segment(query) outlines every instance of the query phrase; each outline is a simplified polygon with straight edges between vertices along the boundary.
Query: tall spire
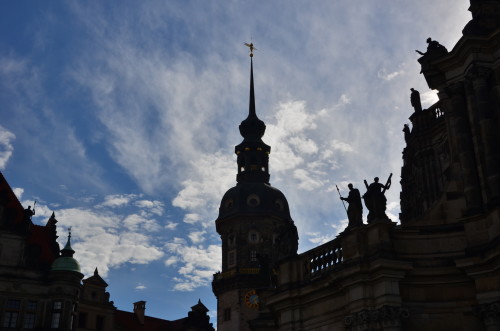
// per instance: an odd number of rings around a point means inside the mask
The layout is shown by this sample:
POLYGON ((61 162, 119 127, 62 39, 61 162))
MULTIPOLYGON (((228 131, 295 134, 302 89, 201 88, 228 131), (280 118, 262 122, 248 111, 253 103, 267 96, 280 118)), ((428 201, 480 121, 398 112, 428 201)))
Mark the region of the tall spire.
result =
MULTIPOLYGON (((252 140, 261 141, 261 137, 264 135, 266 127, 264 122, 259 119, 256 114, 255 99, 254 85, 253 70, 253 53, 250 53, 251 62, 250 79, 250 85, 249 108, 249 112, 248 116, 241 124, 239 128, 241 135, 247 140, 252 140)), ((249 44, 251 49, 253 52, 253 44, 249 44)))
POLYGON ((253 69, 253 52, 254 48, 253 44, 244 44, 250 48, 251 67, 250 74, 250 85, 249 108, 248 116, 239 126, 240 133, 244 139, 242 143, 235 147, 235 152, 238 156, 238 169, 237 182, 261 182, 268 183, 269 179, 268 164, 270 150, 270 146, 266 145, 261 139, 265 132, 266 126, 264 122, 258 118, 256 114, 253 69))
POLYGON ((254 88, 253 69, 253 57, 251 57, 251 63, 250 82, 250 88, 249 107, 249 117, 251 116, 256 117, 255 102, 254 88))

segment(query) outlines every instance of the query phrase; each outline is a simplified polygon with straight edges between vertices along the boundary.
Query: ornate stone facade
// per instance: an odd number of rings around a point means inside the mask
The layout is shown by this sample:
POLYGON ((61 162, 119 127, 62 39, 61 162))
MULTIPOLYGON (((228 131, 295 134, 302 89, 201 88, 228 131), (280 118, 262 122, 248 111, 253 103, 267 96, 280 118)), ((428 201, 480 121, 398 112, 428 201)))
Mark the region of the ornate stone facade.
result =
MULTIPOLYGON (((500 330, 500 268, 500 140, 500 0, 471 0, 472 19, 463 30, 463 36, 449 52, 443 47, 433 54, 421 53, 422 72, 430 88, 438 90, 439 102, 426 109, 417 108, 410 118, 411 124, 404 127, 406 146, 403 153, 401 204, 400 222, 376 222, 344 231, 336 239, 301 254, 293 254, 274 260, 272 265, 256 263, 248 270, 248 257, 241 252, 249 248, 246 237, 252 230, 249 225, 263 219, 272 224, 269 210, 251 217, 242 213, 234 213, 223 229, 219 216, 216 224, 223 241, 223 261, 231 251, 227 242, 230 229, 238 229, 240 245, 233 246, 239 257, 231 266, 223 262, 223 272, 214 276, 214 291, 218 298, 218 321, 220 330, 500 330), (245 307, 246 294, 251 287, 258 298, 258 305, 245 307), (264 267, 272 267, 271 281, 256 282, 264 267), (219 285, 231 279, 240 279, 225 289, 219 285), (249 312, 235 316, 230 314, 235 310, 249 312)), ((268 241, 275 229, 266 225, 258 230, 261 237, 268 241)), ((429 49, 439 44, 429 39, 429 49)), ((226 200, 222 198, 221 211, 226 200)))

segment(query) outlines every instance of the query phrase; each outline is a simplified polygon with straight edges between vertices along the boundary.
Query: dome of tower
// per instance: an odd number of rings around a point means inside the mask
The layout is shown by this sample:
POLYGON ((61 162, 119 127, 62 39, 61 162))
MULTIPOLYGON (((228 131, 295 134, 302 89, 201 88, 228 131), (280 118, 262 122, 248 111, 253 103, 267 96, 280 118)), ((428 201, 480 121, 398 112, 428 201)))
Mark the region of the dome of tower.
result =
POLYGON ((59 257, 53 262, 52 267, 52 271, 70 271, 81 272, 80 266, 77 260, 72 257, 59 257))
POLYGON ((247 215, 263 214, 271 216, 276 216, 282 219, 291 219, 288 203, 284 194, 278 189, 266 183, 255 182, 251 183, 239 184, 227 191, 223 197, 220 206, 218 220, 224 219, 236 215, 240 215, 249 214, 247 215))
POLYGON ((51 271, 72 271, 76 272, 81 273, 81 269, 79 264, 77 260, 72 255, 76 252, 72 249, 70 241, 71 237, 71 231, 68 237, 68 240, 65 246, 61 251, 61 256, 57 258, 52 264, 51 271))

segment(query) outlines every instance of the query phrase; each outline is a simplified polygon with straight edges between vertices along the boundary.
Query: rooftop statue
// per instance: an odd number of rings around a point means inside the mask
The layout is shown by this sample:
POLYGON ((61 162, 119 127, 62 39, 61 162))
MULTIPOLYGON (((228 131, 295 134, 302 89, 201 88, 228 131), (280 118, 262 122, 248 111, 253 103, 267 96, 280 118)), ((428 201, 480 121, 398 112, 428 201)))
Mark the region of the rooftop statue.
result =
POLYGON ((419 54, 423 56, 418 59, 418 62, 422 65, 422 69, 421 72, 427 68, 429 61, 447 54, 448 52, 446 48, 437 41, 433 40, 429 37, 426 41, 428 43, 427 50, 425 53, 418 50, 415 51, 419 54))
POLYGON ((437 41, 433 40, 429 37, 426 41, 428 43, 427 50, 425 53, 421 52, 422 51, 417 50, 415 51, 424 57, 432 57, 444 55, 448 53, 447 49, 437 41))
POLYGON ((385 196, 385 191, 390 188, 391 184, 392 173, 391 173, 385 185, 379 183, 379 178, 377 177, 374 178, 374 182, 369 185, 365 179, 364 181, 367 191, 363 196, 364 202, 365 200, 365 205, 369 211, 367 218, 367 222, 370 223, 377 221, 388 221, 389 219, 385 213, 386 210, 387 200, 385 196))
POLYGON ((404 124, 404 127, 402 131, 404 132, 404 138, 406 143, 408 143, 409 137, 411 132, 408 124, 404 124))
POLYGON ((411 88, 411 94, 410 98, 411 104, 415 111, 415 112, 420 111, 422 111, 422 109, 420 95, 419 91, 418 91, 413 88, 411 88))
POLYGON ((340 199, 349 203, 347 211, 348 219, 349 221, 347 229, 351 228, 356 227, 363 225, 362 214, 363 210, 360 193, 358 189, 354 188, 352 183, 348 183, 349 193, 347 197, 340 197, 340 199))
POLYGON ((34 203, 33 209, 31 209, 31 206, 28 206, 28 208, 24 210, 24 217, 25 221, 28 221, 32 219, 32 215, 33 216, 35 215, 35 211, 36 201, 34 203))

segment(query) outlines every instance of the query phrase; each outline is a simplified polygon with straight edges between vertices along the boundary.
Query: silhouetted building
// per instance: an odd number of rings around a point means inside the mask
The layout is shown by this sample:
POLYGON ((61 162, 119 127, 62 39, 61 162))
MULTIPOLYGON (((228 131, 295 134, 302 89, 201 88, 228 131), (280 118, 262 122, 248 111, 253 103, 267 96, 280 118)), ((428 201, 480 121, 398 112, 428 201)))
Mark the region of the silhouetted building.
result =
POLYGON ((405 126, 406 147, 403 156, 400 224, 386 220, 380 220, 344 231, 336 239, 301 254, 296 254, 297 238, 286 200, 282 193, 269 185, 268 156, 271 148, 260 141, 266 125, 255 116, 252 68, 249 117, 239 126, 244 141, 236 147, 238 170, 237 185, 226 193, 222 199, 215 226, 222 239, 222 271, 214 275, 213 290, 218 300, 218 330, 500 330, 500 147, 500 4, 498 0, 471 0, 472 19, 463 30, 463 36, 451 51, 429 38, 428 52, 419 61, 422 65, 422 72, 430 88, 438 90, 439 101, 429 108, 416 111, 410 117, 412 128, 405 126))
POLYGON ((83 277, 78 262, 74 259, 69 237, 66 245, 61 251, 57 242, 56 221, 54 213, 50 218, 45 226, 34 225, 31 220, 32 211, 27 217, 24 209, 1 173, 0 174, 0 324, 3 329, 28 329, 47 330, 52 329, 71 330, 73 326, 80 288, 80 282, 83 277))
POLYGON ((192 307, 187 317, 172 321, 151 317, 145 314, 145 301, 140 301, 134 304, 134 312, 128 312, 116 309, 106 289, 108 285, 99 275, 96 268, 93 276, 83 279, 79 264, 73 256, 75 252, 71 246, 71 233, 64 248, 60 249, 57 241, 56 220, 54 212, 45 226, 35 225, 31 219, 35 208, 24 209, 0 171, 0 329, 25 330, 86 330, 109 331, 115 330, 180 331, 213 331, 214 329, 209 321, 208 310, 200 301, 192 307))

